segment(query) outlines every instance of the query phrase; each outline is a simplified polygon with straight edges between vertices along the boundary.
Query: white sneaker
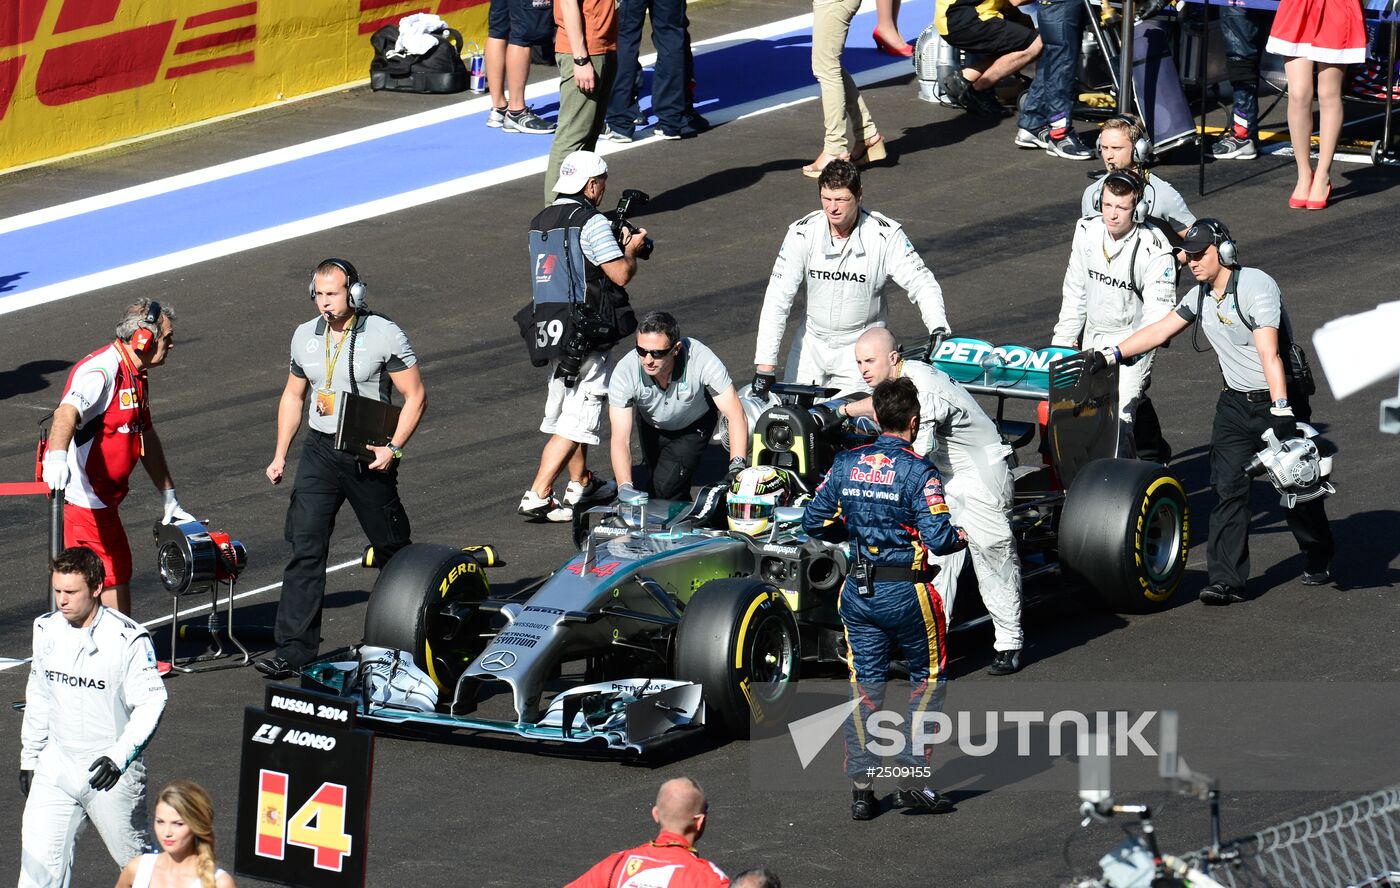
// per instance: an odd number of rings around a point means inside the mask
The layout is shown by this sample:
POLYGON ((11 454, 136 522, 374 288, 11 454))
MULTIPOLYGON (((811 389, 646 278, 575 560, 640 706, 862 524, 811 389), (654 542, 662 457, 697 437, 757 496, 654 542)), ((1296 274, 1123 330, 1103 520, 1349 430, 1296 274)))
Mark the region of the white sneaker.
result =
POLYGON ((502 128, 504 125, 506 108, 492 108, 488 115, 486 125, 491 128, 502 128))
POLYGON ((593 501, 609 499, 615 495, 615 484, 611 481, 605 482, 598 478, 595 473, 590 472, 585 483, 569 481, 561 504, 567 507, 576 506, 585 501, 593 501))
MULTIPOLYGON (((521 499, 518 509, 518 513, 537 521, 546 521, 555 520, 549 516, 554 512, 562 508, 560 502, 551 494, 545 497, 541 497, 532 490, 527 490, 521 499)), ((572 519, 571 509, 570 514, 565 520, 572 519)))
POLYGON ((1049 147, 1049 125, 1043 125, 1035 130, 1031 130, 1023 127, 1019 127, 1014 139, 1014 143, 1017 147, 1045 149, 1049 147))

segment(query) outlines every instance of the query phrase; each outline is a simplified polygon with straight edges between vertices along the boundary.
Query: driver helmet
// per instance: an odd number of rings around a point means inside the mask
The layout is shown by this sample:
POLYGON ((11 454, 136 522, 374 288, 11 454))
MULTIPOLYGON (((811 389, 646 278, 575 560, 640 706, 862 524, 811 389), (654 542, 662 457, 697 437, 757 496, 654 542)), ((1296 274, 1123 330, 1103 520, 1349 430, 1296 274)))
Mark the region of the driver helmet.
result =
POLYGON ((790 482, 786 472, 771 466, 757 466, 743 469, 731 484, 727 500, 728 526, 730 530, 752 535, 761 533, 768 529, 773 519, 776 508, 788 504, 790 500, 790 482))

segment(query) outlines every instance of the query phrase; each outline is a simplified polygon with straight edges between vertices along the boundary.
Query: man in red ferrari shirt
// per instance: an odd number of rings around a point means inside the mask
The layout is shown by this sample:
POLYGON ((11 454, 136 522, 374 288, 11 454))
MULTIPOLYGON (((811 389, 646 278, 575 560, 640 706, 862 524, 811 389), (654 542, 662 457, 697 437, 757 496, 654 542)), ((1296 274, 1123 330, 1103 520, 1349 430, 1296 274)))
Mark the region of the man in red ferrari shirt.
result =
POLYGON ((660 789, 651 816, 662 829, 653 841, 609 855, 565 888, 727 888, 731 882, 718 867, 699 856, 694 846, 703 834, 708 808, 702 788, 690 777, 680 777, 665 782, 660 789))
POLYGON ((173 344, 173 309, 153 300, 142 299, 127 308, 116 328, 116 340, 81 359, 70 373, 63 397, 54 415, 43 465, 43 479, 50 489, 65 492, 64 525, 65 546, 87 546, 99 554, 104 566, 102 604, 128 615, 131 610, 129 585, 133 556, 117 508, 129 491, 129 480, 138 460, 145 468, 164 500, 163 524, 195 520, 178 502, 162 448, 151 421, 148 398, 147 370, 163 364, 173 344))

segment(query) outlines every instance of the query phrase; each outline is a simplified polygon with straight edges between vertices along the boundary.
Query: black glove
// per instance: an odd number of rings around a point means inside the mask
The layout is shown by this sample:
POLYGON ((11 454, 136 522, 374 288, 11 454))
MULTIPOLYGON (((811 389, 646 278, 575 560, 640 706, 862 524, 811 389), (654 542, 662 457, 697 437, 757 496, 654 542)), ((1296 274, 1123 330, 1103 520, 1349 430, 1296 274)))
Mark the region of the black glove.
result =
POLYGON ((1289 439, 1302 437, 1303 433, 1297 427, 1296 419, 1292 412, 1291 408, 1271 408, 1271 426, 1277 439, 1281 442, 1289 439))
POLYGON ((1146 21, 1157 15, 1164 7, 1168 5, 1169 0, 1140 0, 1135 6, 1136 17, 1138 21, 1146 21))
POLYGON ((95 772, 89 782, 90 787, 99 791, 107 791, 114 787, 121 777, 122 772, 108 756, 102 756, 93 762, 88 769, 89 772, 95 772))
POLYGON ((824 404, 815 404, 810 409, 812 416, 817 420, 819 433, 824 435, 840 428, 844 420, 836 410, 824 404))
POLYGON ((28 797, 34 773, 32 769, 21 769, 19 773, 19 783, 22 793, 26 798, 28 797))
POLYGON ((748 467, 748 458, 739 456, 731 458, 726 476, 726 484, 732 484, 738 474, 748 467))
POLYGON ((750 394, 754 398, 761 401, 766 401, 776 380, 776 375, 773 373, 756 372, 751 384, 750 394))
POLYGON ((1108 366, 1107 358, 1102 351, 1092 350, 1087 353, 1086 373, 1091 374, 1097 374, 1106 370, 1108 366))

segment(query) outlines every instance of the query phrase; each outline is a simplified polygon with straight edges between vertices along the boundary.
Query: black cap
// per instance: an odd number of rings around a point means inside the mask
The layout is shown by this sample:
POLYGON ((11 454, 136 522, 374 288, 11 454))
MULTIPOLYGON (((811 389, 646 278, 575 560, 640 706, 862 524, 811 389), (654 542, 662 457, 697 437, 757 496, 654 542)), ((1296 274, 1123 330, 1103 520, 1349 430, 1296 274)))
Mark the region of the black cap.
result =
POLYGON ((1198 253, 1203 251, 1208 247, 1221 241, 1221 232, 1208 220, 1200 220, 1191 226, 1187 231, 1177 249, 1190 253, 1198 253))

